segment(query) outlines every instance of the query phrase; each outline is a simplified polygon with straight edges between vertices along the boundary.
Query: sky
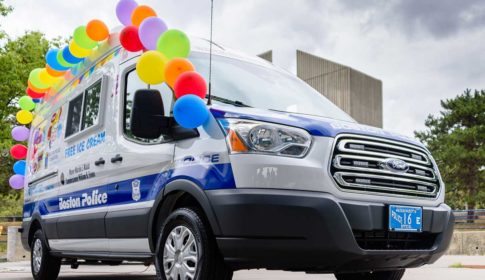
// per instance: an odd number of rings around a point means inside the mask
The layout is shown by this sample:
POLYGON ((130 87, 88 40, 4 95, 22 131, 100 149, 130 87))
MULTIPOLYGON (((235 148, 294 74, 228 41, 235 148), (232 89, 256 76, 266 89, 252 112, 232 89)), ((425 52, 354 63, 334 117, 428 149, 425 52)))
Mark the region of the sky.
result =
MULTIPOLYGON (((299 49, 349 66, 383 81, 384 111, 384 128, 392 131, 411 136, 414 130, 424 130, 424 121, 429 114, 438 114, 440 110, 440 100, 453 97, 468 89, 485 89, 485 1, 480 0, 244 0, 214 0, 215 9, 214 20, 214 42, 254 55, 270 50, 274 51, 274 64, 295 73, 296 69, 296 50, 299 49)), ((5 0, 15 9, 9 16, 0 20, 1 27, 13 36, 20 36, 27 30, 41 31, 51 38, 69 36, 76 27, 96 18, 103 20, 112 28, 119 24, 115 15, 116 0, 79 0, 75 1, 57 0, 5 0)), ((181 29, 192 35, 209 38, 210 0, 138 0, 138 3, 152 6, 170 27, 181 29)))

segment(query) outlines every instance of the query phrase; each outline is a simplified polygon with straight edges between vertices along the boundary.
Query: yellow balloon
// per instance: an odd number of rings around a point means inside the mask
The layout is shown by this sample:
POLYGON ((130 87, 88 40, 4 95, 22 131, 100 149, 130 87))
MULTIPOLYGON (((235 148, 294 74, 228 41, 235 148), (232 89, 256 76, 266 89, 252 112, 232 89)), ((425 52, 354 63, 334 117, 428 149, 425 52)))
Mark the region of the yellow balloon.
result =
POLYGON ((20 110, 16 115, 17 121, 21 124, 26 125, 32 122, 33 118, 33 114, 31 112, 24 110, 20 110))
POLYGON ((161 52, 155 51, 146 51, 139 59, 137 65, 136 70, 140 79, 144 82, 148 84, 155 85, 163 83, 165 80, 165 67, 168 61, 168 59, 161 52))
POLYGON ((78 58, 84 58, 89 56, 92 52, 92 50, 85 49, 81 47, 73 40, 71 40, 69 44, 69 50, 71 53, 73 55, 78 58))
POLYGON ((46 69, 47 68, 43 68, 40 72, 40 78, 41 82, 50 86, 53 86, 59 79, 59 78, 51 76, 46 69))

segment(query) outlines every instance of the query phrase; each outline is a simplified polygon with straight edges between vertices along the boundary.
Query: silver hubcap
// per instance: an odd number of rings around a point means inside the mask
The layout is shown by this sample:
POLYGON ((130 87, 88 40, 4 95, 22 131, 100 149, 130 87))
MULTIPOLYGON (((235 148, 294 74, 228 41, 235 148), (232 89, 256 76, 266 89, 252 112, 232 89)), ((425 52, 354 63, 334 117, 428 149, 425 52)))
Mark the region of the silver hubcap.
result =
POLYGON ((197 266, 199 259, 197 243, 193 234, 186 226, 178 226, 171 231, 166 240, 163 255, 163 267, 167 280, 194 280, 197 270, 197 266))
POLYGON ((36 239, 35 243, 34 244, 32 260, 33 264, 34 273, 37 274, 40 270, 42 259, 43 252, 42 251, 42 244, 40 239, 36 239))

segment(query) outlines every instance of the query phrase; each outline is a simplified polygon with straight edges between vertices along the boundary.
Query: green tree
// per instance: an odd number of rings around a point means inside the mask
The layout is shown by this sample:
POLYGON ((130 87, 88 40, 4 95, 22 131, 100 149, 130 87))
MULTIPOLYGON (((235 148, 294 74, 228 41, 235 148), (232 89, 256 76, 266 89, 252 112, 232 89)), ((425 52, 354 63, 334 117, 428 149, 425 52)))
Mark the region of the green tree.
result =
POLYGON ((447 202, 450 206, 456 209, 476 209, 485 206, 485 90, 477 91, 466 90, 463 94, 451 99, 441 101, 442 110, 438 116, 429 115, 425 123, 427 130, 415 132, 415 136, 426 144, 436 160, 446 186, 447 202))

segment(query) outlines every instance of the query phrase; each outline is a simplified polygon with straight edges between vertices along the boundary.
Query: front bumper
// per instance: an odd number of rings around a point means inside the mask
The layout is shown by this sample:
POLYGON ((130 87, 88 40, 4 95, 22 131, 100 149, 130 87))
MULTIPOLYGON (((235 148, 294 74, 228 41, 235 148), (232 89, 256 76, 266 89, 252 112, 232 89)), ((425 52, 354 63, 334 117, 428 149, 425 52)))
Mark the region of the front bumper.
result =
POLYGON ((399 236, 387 233, 387 205, 352 201, 342 201, 329 194, 313 192, 259 189, 233 189, 206 191, 221 228, 222 235, 216 237, 218 245, 226 261, 235 269, 257 268, 317 272, 340 272, 382 270, 416 267, 434 262, 446 252, 452 236, 454 219, 450 208, 444 204, 437 207, 423 207, 423 233, 410 237, 406 235, 399 236))

